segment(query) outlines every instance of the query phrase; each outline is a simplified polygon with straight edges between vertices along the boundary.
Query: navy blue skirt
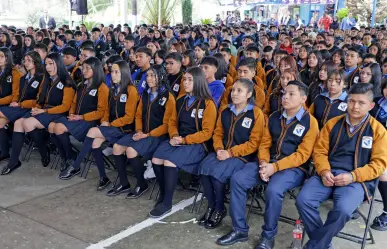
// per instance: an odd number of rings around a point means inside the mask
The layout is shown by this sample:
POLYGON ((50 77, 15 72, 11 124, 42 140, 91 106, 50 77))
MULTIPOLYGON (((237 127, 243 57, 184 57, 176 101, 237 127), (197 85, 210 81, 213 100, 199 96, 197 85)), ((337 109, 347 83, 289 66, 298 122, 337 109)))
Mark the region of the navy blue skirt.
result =
POLYGON ((53 121, 57 123, 61 123, 68 129, 68 133, 69 133, 77 140, 81 142, 83 142, 90 128, 95 127, 97 122, 93 121, 94 122, 89 122, 84 120, 72 121, 68 121, 67 117, 61 117, 60 119, 53 121))
POLYGON ((11 122, 13 122, 25 116, 31 112, 31 109, 29 108, 14 107, 6 106, 2 106, 4 107, 0 107, 0 112, 2 112, 5 117, 11 122))
POLYGON ((133 137, 134 134, 129 134, 124 137, 115 143, 119 145, 132 148, 142 157, 146 160, 148 160, 152 158, 154 153, 159 146, 162 142, 168 139, 168 137, 167 136, 155 137, 150 136, 146 138, 142 139, 138 141, 134 141, 132 137, 133 137))
POLYGON ((217 153, 210 153, 200 164, 200 174, 214 177, 214 178, 223 183, 227 183, 225 182, 236 172, 242 169, 246 163, 240 159, 238 158, 229 158, 225 160, 221 161, 217 159, 216 154, 217 153))
POLYGON ((196 144, 177 146, 171 146, 168 140, 160 144, 160 145, 154 153, 153 157, 158 159, 167 160, 171 162, 177 166, 177 168, 181 169, 191 174, 199 175, 199 166, 201 161, 206 157, 207 153, 203 145, 201 144, 196 144))
POLYGON ((28 114, 24 116, 24 118, 28 118, 32 117, 36 119, 38 121, 47 129, 50 123, 56 120, 61 119, 59 118, 66 116, 63 114, 54 114, 42 113, 35 116, 32 116, 29 112, 28 114))
POLYGON ((120 128, 108 126, 99 126, 98 128, 107 141, 112 145, 116 143, 119 140, 127 135, 126 133, 122 132, 120 128))

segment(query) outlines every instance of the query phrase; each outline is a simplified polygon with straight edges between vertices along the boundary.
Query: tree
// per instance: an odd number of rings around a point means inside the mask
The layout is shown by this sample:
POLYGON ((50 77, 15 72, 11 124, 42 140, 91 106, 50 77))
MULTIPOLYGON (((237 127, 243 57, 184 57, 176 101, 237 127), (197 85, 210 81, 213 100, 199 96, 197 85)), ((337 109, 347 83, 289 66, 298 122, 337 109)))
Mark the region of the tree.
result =
MULTIPOLYGON (((161 24, 169 24, 171 21, 173 14, 176 2, 176 0, 161 0, 161 24)), ((149 24, 158 24, 159 3, 159 0, 148 0, 146 3, 147 11, 145 14, 145 18, 149 24)))
POLYGON ((348 16, 348 8, 343 8, 339 10, 338 10, 336 14, 340 22, 342 21, 342 19, 348 16))
MULTIPOLYGON (((347 6, 349 10, 358 21, 363 22, 370 26, 372 14, 373 2, 375 0, 347 0, 347 6)), ((387 0, 377 0, 377 6, 376 10, 375 21, 376 23, 381 22, 382 22, 385 17, 387 16, 387 0)))
POLYGON ((192 1, 190 0, 182 0, 182 12, 183 22, 184 24, 188 24, 188 23, 192 22, 192 1))

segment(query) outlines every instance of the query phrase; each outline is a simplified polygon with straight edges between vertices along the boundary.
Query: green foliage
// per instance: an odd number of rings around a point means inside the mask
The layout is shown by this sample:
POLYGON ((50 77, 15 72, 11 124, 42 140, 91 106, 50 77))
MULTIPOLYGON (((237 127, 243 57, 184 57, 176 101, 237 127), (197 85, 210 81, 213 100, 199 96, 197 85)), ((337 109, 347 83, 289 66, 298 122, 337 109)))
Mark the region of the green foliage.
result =
POLYGON ((192 22, 192 1, 190 0, 182 0, 182 12, 183 22, 184 24, 188 24, 188 23, 192 22))
POLYGON ((207 18, 208 19, 200 19, 200 23, 203 25, 208 25, 213 23, 211 19, 207 18))
MULTIPOLYGON (((161 24, 170 24, 171 20, 173 16, 174 9, 176 5, 176 0, 161 0, 161 24)), ((159 4, 159 0, 150 0, 146 2, 146 7, 145 20, 146 18, 148 24, 158 24, 159 4)))
POLYGON ((38 9, 34 9, 32 10, 27 12, 26 20, 25 23, 29 26, 38 26, 38 22, 40 17, 40 11, 38 9))
POLYGON ((97 13, 97 12, 106 10, 109 6, 113 5, 113 0, 88 0, 88 9, 90 14, 92 14, 97 13))
POLYGON ((348 8, 343 8, 339 10, 338 10, 336 14, 340 22, 342 21, 342 19, 348 16, 348 8))
POLYGON ((86 20, 82 23, 86 26, 87 30, 91 31, 93 27, 96 27, 97 26, 97 22, 91 21, 92 20, 88 21, 86 21, 86 20))

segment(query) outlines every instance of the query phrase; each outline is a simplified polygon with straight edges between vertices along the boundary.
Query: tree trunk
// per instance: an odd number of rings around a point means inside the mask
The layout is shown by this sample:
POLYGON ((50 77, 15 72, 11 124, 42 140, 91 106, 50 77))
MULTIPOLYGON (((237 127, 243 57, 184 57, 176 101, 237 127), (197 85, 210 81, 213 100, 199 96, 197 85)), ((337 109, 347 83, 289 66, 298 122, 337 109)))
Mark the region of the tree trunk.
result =
POLYGON ((133 33, 135 31, 135 27, 137 24, 137 0, 132 0, 132 29, 133 33))

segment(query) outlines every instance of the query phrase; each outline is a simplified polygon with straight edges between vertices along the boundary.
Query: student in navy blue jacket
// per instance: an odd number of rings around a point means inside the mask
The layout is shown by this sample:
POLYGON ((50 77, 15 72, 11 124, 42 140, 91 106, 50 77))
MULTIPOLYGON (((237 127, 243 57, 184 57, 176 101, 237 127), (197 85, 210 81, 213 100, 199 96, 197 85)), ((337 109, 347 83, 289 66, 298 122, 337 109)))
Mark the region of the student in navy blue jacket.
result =
POLYGON ((158 65, 153 65, 147 72, 147 89, 144 91, 137 109, 135 121, 135 133, 127 135, 118 141, 113 147, 113 151, 115 164, 120 180, 120 184, 113 189, 108 191, 107 196, 115 196, 129 191, 127 198, 133 199, 139 197, 148 190, 148 186, 144 178, 144 172, 145 168, 142 163, 142 159, 146 160, 152 158, 153 154, 159 145, 164 141, 168 139, 168 123, 175 105, 175 99, 173 95, 168 89, 165 84, 165 72, 162 66, 158 65), (134 171, 137 182, 134 188, 130 191, 130 184, 127 177, 126 166, 127 157, 134 171), (123 155, 126 151, 126 157, 123 155))
POLYGON ((318 121, 319 125, 319 129, 321 129, 329 119, 338 116, 345 114, 347 110, 347 92, 345 91, 346 85, 345 78, 345 74, 343 70, 336 70, 331 73, 326 83, 327 92, 322 93, 317 96, 312 104, 309 109, 309 111, 318 121))
POLYGON ((131 82, 129 65, 125 61, 121 60, 114 62, 111 69, 112 81, 113 84, 109 92, 108 108, 106 108, 100 126, 91 128, 88 132, 84 141, 83 146, 76 159, 68 170, 60 174, 59 179, 66 180, 72 178, 80 169, 81 164, 87 154, 91 151, 98 169, 100 179, 97 188, 98 192, 104 189, 110 184, 110 180, 107 177, 105 172, 103 156, 101 145, 106 141, 112 145, 127 134, 134 131, 134 119, 139 97, 136 89, 131 82))
POLYGON ((152 58, 152 52, 149 48, 143 47, 139 47, 135 52, 135 61, 136 65, 139 69, 132 73, 132 79, 134 84, 137 88, 139 95, 140 93, 140 96, 146 87, 146 74, 147 70, 151 67, 150 62, 152 58))
MULTIPOLYGON (((379 182, 378 187, 383 203, 383 213, 375 218, 371 227, 372 228, 379 231, 387 231, 387 170, 379 178, 379 182)), ((383 80, 381 87, 381 92, 382 96, 374 99, 375 106, 370 112, 371 115, 385 127, 387 127, 387 80, 383 80)))
MULTIPOLYGON (((49 124, 49 131, 51 134, 51 141, 58 149, 62 161, 61 164, 61 172, 65 172, 73 163, 74 155, 70 141, 70 134, 79 141, 83 141, 88 133, 89 129, 99 124, 108 106, 108 100, 109 90, 107 86, 103 83, 105 79, 102 64, 97 57, 90 57, 82 63, 83 81, 78 85, 77 90, 72 102, 68 117, 63 117, 49 124)), ((80 170, 73 169, 72 173, 79 174, 80 170)))
POLYGON ((257 149, 260 145, 264 129, 265 121, 264 115, 259 107, 254 106, 254 83, 248 79, 242 78, 233 83, 231 94, 232 102, 219 115, 213 138, 215 153, 211 153, 201 162, 200 167, 201 179, 204 189, 204 194, 208 201, 208 207, 206 212, 199 221, 198 224, 208 229, 212 229, 218 227, 227 213, 224 203, 225 188, 226 182, 234 173, 242 169, 246 163, 255 161, 257 149))
POLYGON ((274 248, 274 238, 278 231, 278 221, 281 212, 283 199, 286 192, 298 186, 302 185, 306 177, 309 165, 308 162, 312 154, 313 148, 319 132, 317 120, 303 107, 307 99, 308 93, 308 88, 304 83, 297 81, 290 81, 284 90, 282 101, 283 110, 277 111, 270 116, 263 135, 262 141, 258 150, 258 156, 259 162, 248 163, 245 167, 233 175, 230 182, 231 192, 230 214, 232 219, 233 230, 226 235, 218 239, 217 243, 221 245, 228 245, 247 240, 249 228, 246 222, 245 208, 245 204, 247 200, 247 191, 258 184, 267 186, 265 193, 265 203, 264 222, 261 237, 256 248, 265 249, 270 249, 274 248))
POLYGON ((177 99, 175 108, 169 121, 168 129, 170 140, 164 142, 158 147, 153 156, 152 163, 155 174, 160 187, 160 195, 154 209, 150 211, 150 216, 155 218, 160 217, 171 211, 173 195, 177 182, 177 177, 178 169, 182 169, 192 174, 198 175, 199 164, 206 156, 211 146, 208 144, 212 136, 215 127, 217 111, 216 106, 209 91, 205 75, 202 69, 198 67, 192 67, 184 74, 184 88, 188 94, 177 99))
POLYGON ((211 95, 214 100, 217 107, 219 107, 220 102, 223 94, 225 90, 224 84, 225 83, 220 80, 216 80, 215 78, 215 74, 217 71, 218 65, 218 61, 215 57, 211 56, 206 56, 208 57, 204 57, 200 64, 200 66, 203 70, 205 74, 208 85, 208 87, 211 93, 211 95))
MULTIPOLYGON (((5 125, 11 122, 14 122, 14 128, 12 136, 12 144, 17 148, 21 148, 24 142, 25 132, 23 125, 24 118, 31 110, 31 108, 35 107, 38 94, 40 90, 45 77, 43 73, 43 65, 38 53, 34 51, 29 51, 24 57, 24 66, 27 72, 27 74, 20 78, 19 91, 19 95, 7 106, 0 107, 0 132, 1 148, 2 158, 4 159, 9 157, 9 149, 8 136, 5 129, 5 125)), ((18 153, 14 153, 12 158, 9 159, 12 163, 4 167, 1 174, 9 174, 15 169, 21 166, 18 153)))

